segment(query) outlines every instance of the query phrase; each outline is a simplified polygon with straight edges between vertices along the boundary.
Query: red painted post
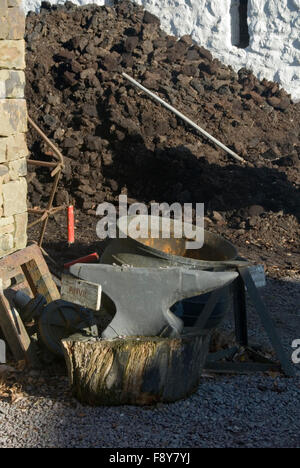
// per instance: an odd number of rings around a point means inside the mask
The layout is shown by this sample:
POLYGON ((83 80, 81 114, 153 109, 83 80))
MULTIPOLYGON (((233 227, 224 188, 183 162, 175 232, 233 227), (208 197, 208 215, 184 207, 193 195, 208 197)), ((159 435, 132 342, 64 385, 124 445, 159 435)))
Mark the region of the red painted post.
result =
POLYGON ((71 206, 68 206, 67 219, 68 217, 68 242, 69 244, 73 244, 75 241, 75 229, 74 224, 75 226, 74 219, 74 208, 71 204, 71 206))

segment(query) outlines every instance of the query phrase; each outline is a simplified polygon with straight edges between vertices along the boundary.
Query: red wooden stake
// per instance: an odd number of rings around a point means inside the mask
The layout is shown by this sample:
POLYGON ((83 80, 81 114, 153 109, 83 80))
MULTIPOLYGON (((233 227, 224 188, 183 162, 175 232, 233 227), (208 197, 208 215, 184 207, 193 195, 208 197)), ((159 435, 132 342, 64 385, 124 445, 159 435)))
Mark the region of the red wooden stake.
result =
POLYGON ((75 241, 75 237, 74 218, 74 208, 72 205, 68 207, 67 217, 68 219, 68 242, 69 244, 73 244, 75 241))

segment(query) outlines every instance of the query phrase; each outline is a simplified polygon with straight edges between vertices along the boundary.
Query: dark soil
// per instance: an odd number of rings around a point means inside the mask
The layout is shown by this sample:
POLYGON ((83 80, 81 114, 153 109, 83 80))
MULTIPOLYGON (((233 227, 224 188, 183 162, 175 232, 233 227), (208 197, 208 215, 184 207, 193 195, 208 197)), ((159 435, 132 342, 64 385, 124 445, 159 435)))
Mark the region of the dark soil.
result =
MULTIPOLYGON (((275 83, 257 79, 249 70, 242 69, 237 73, 212 57, 210 52, 194 44, 188 35, 179 39, 162 31, 157 18, 128 1, 120 1, 113 7, 86 6, 77 8, 68 1, 64 6, 52 6, 43 2, 40 14, 29 13, 26 26, 27 60, 27 85, 26 92, 29 114, 59 147, 65 156, 65 167, 56 198, 55 204, 75 203, 77 218, 77 244, 70 250, 66 249, 65 214, 57 214, 48 226, 45 247, 60 261, 98 249, 96 231, 96 206, 103 201, 117 203, 119 194, 127 194, 130 202, 205 202, 207 228, 220 233, 232 241, 246 258, 265 264, 270 275, 294 274, 300 271, 299 226, 300 211, 299 176, 300 158, 300 104, 293 104, 288 94, 275 83), (172 114, 132 87, 120 74, 124 70, 174 106, 245 159, 247 164, 236 161, 189 128, 172 114)), ((30 168, 29 175, 29 202, 31 206, 45 206, 51 189, 49 170, 30 168)), ((31 127, 27 136, 32 158, 49 160, 49 151, 31 127)), ((37 227, 29 233, 33 239, 39 231, 37 227)))

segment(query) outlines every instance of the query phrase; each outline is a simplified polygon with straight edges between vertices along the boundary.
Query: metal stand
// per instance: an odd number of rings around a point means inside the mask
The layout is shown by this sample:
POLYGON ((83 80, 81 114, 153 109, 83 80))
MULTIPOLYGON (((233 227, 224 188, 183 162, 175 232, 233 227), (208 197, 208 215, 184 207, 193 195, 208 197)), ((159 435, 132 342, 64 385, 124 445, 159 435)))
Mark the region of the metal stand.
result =
MULTIPOLYGON (((267 309, 251 276, 248 266, 237 266, 237 270, 239 275, 235 283, 234 300, 234 307, 235 329, 236 341, 238 346, 209 355, 204 369, 216 372, 244 373, 255 372, 278 371, 282 370, 287 377, 294 377, 296 372, 285 351, 273 320, 267 309), (256 352, 248 346, 248 338, 247 317, 245 287, 260 319, 264 329, 271 343, 280 364, 275 363, 256 352), (241 347, 245 348, 255 362, 235 362, 225 361, 220 362, 221 359, 230 359, 238 352, 241 347)), ((208 301, 202 314, 206 317, 205 324, 213 310, 208 301)))

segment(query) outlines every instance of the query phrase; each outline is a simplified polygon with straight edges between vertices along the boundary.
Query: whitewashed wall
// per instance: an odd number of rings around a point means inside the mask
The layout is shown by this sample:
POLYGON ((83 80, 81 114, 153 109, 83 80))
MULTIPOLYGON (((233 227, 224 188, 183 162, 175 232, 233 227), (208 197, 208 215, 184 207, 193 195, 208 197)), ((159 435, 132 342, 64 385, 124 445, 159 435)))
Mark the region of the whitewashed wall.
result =
MULTIPOLYGON (((233 66, 235 70, 245 66, 253 70, 260 79, 265 78, 279 82, 292 96, 295 101, 300 100, 300 0, 248 0, 248 22, 250 38, 250 45, 245 49, 241 49, 232 45, 232 39, 236 34, 234 6, 237 0, 134 0, 160 18, 163 29, 170 33, 179 36, 186 34, 191 34, 193 39, 210 50, 214 56, 225 63, 233 66)), ((23 0, 26 11, 39 9, 40 0, 23 0)), ((97 5, 110 4, 111 0, 94 0, 97 5)), ((83 4, 92 3, 87 0, 72 0, 76 4, 83 4)), ((64 3, 64 0, 49 0, 53 3, 64 3)))

